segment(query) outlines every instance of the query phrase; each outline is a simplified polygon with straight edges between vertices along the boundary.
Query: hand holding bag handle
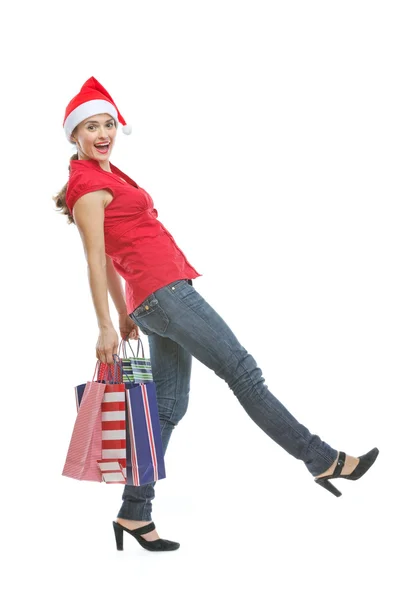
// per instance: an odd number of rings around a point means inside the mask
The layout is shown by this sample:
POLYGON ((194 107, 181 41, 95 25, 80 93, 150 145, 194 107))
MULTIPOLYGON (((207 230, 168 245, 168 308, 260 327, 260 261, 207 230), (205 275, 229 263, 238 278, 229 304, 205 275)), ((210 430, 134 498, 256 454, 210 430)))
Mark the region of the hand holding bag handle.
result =
MULTIPOLYGON (((112 376, 111 369, 111 365, 107 365, 107 368, 103 369, 103 379, 100 375, 100 369, 103 364, 100 360, 97 360, 94 373, 91 382, 87 382, 86 384, 81 384, 75 387, 75 394, 76 408, 78 412, 79 410, 87 383, 100 383, 104 385, 108 384, 108 385, 122 382, 117 380, 116 374, 118 359, 117 362, 114 358, 114 377, 112 376), (95 380, 95 378, 97 372, 97 376, 95 380)), ((119 359, 118 355, 112 355, 117 357, 119 359)))
POLYGON ((112 383, 133 383, 128 376, 129 374, 135 383, 145 383, 149 381, 153 381, 150 358, 145 358, 144 353, 144 348, 142 340, 138 337, 137 356, 136 356, 130 344, 129 339, 125 340, 121 339, 118 349, 118 354, 113 355, 119 358, 121 354, 121 348, 123 354, 122 363, 119 359, 116 363, 114 359, 114 378, 110 376, 111 365, 100 362, 98 381, 106 380, 110 379, 112 383), (126 340, 132 352, 133 357, 128 357, 126 351, 126 340), (142 357, 139 356, 139 344, 141 345, 142 351, 142 357), (124 368, 124 376, 120 368, 122 365, 124 368))
POLYGON ((98 381, 104 381, 111 384, 123 383, 122 374, 120 370, 119 356, 121 343, 118 350, 118 354, 113 354, 113 357, 117 356, 118 360, 113 362, 114 374, 115 375, 111 376, 111 370, 112 366, 107 363, 104 363, 99 360, 97 361, 98 373, 98 381))
MULTIPOLYGON (((103 369, 104 373, 103 372, 104 378, 104 382, 110 384, 121 383, 120 379, 118 378, 117 367, 118 361, 119 363, 119 358, 117 354, 113 355, 114 361, 113 365, 114 371, 113 377, 111 371, 112 366, 107 363, 106 367, 103 369), (115 355, 118 359, 118 360, 114 359, 115 355)), ((101 366, 103 363, 98 358, 95 369, 95 375, 97 369, 98 377, 98 381, 100 380, 99 375, 101 366)), ((92 381, 94 379, 94 375, 93 377, 92 381)))

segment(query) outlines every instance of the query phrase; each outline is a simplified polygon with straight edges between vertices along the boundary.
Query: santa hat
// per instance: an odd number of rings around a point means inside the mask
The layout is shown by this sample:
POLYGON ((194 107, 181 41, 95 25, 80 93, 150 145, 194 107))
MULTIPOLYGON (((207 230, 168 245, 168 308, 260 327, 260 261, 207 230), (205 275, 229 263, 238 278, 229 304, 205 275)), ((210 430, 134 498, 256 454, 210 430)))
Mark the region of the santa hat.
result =
POLYGON ((80 91, 69 103, 66 109, 63 125, 68 141, 73 142, 71 138, 71 133, 78 124, 89 117, 97 114, 108 113, 118 122, 118 121, 123 125, 122 130, 124 134, 130 134, 132 130, 132 126, 125 121, 112 98, 105 88, 92 76, 83 85, 80 91))

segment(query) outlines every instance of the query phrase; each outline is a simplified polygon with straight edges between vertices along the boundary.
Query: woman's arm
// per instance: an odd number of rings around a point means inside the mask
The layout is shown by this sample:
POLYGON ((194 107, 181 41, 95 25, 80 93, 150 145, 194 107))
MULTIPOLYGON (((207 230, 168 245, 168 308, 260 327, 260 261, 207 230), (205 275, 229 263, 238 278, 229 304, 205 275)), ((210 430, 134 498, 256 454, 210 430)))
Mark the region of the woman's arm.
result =
POLYGON ((104 192, 100 190, 99 191, 91 192, 80 197, 75 204, 73 210, 74 219, 81 237, 88 266, 88 276, 93 302, 97 317, 99 327, 106 327, 112 325, 109 311, 108 298, 106 259, 104 237, 104 192))
POLYGON ((125 296, 121 278, 115 269, 111 258, 106 254, 106 269, 108 289, 113 300, 116 309, 119 315, 127 315, 127 310, 125 296))
POLYGON ((100 190, 85 194, 78 199, 73 208, 73 217, 81 236, 88 266, 88 274, 91 292, 100 332, 96 348, 96 357, 104 363, 113 364, 113 354, 118 353, 118 335, 113 326, 109 311, 107 277, 107 266, 104 237, 104 192, 100 190))
POLYGON ((116 270, 110 257, 106 254, 107 267, 106 265, 107 273, 107 279, 109 291, 112 297, 119 316, 119 329, 122 339, 125 340, 129 338, 137 340, 139 337, 139 331, 137 326, 128 314, 127 311, 125 296, 121 280, 121 278, 116 270))

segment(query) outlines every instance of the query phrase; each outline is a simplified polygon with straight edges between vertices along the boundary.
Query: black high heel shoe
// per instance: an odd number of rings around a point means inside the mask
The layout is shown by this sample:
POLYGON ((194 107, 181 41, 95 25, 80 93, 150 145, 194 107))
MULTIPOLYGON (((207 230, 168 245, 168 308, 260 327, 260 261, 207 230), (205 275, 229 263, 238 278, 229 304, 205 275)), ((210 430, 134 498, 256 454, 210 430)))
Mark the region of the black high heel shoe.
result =
POLYGON ((123 550, 123 532, 125 531, 135 537, 141 546, 146 549, 152 551, 164 551, 175 550, 181 547, 179 543, 164 539, 159 539, 151 541, 145 540, 141 535, 149 532, 155 529, 156 527, 153 521, 150 523, 141 527, 131 530, 127 528, 115 521, 113 521, 113 525, 116 542, 117 550, 123 550))
POLYGON ((365 454, 359 457, 359 462, 355 468, 350 474, 346 475, 341 474, 345 463, 346 455, 344 452, 340 451, 337 463, 333 474, 316 478, 315 477, 314 481, 338 497, 343 494, 334 486, 330 483, 329 479, 336 478, 344 478, 352 480, 357 480, 365 474, 375 461, 379 453, 378 448, 374 448, 365 454))

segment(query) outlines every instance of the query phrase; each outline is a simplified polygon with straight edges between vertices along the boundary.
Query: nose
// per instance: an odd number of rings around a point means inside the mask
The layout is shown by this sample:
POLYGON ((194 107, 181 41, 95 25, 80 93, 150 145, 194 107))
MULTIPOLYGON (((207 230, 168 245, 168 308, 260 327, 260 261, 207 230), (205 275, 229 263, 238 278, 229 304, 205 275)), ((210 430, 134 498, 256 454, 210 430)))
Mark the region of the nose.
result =
POLYGON ((109 133, 108 129, 105 125, 103 126, 100 125, 99 130, 99 135, 100 139, 108 140, 109 138, 109 133))

